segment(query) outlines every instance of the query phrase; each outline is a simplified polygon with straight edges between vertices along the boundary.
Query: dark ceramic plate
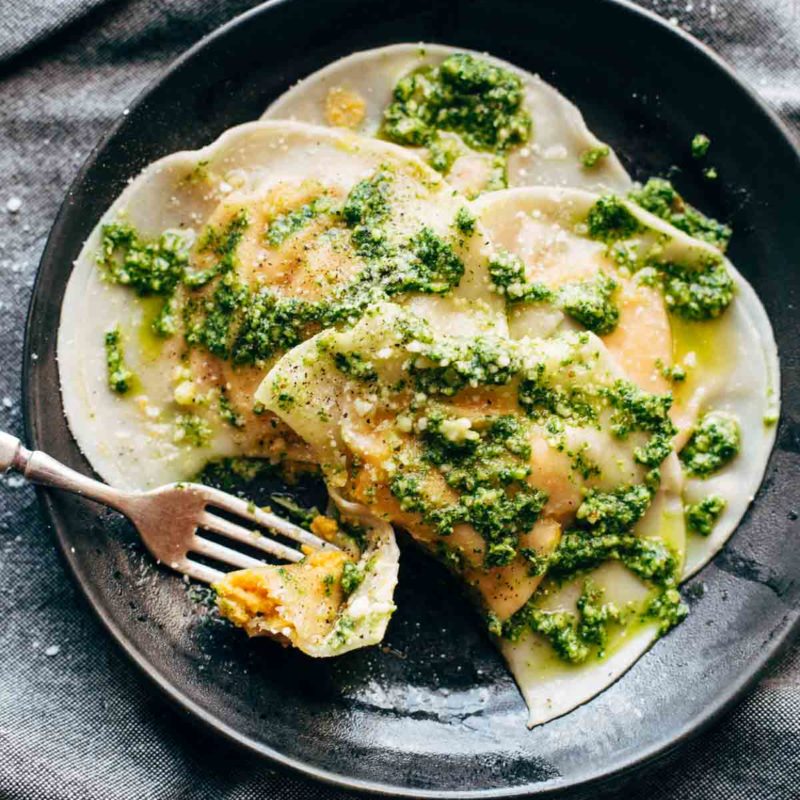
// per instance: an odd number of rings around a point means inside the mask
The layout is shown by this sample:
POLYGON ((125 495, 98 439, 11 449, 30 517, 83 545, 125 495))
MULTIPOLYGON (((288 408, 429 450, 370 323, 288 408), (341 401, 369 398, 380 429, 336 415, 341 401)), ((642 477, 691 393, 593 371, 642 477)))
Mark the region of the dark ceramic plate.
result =
POLYGON ((562 718, 528 732, 524 705, 501 661, 446 575, 413 552, 404 552, 396 616, 389 629, 386 646, 318 663, 215 623, 191 600, 182 581, 153 567, 122 520, 72 496, 43 492, 42 500, 71 570, 107 627, 131 657, 174 701, 226 736, 284 765, 341 785, 406 796, 507 796, 528 793, 552 796, 570 787, 595 788, 665 755, 721 714, 752 682, 794 629, 800 605, 800 549, 789 544, 800 499, 800 409, 798 316, 800 225, 798 154, 775 118, 719 60, 684 34, 634 7, 604 0, 507 0, 370 2, 366 0, 288 0, 268 4, 235 20, 193 48, 139 98, 90 158, 67 195, 44 254, 31 304, 26 351, 26 404, 29 441, 75 467, 89 473, 64 422, 58 390, 55 344, 60 305, 70 266, 90 230, 130 177, 162 154, 206 144, 231 125, 257 118, 269 102, 294 82, 342 55, 391 42, 424 40, 488 51, 548 78, 579 105, 593 131, 613 145, 636 177, 671 173, 692 202, 735 225, 731 258, 760 293, 775 327, 783 369, 783 418, 764 484, 738 531, 718 558, 684 588, 692 614, 601 696, 562 718), (698 129, 710 134, 720 182, 704 181, 687 145, 698 129))

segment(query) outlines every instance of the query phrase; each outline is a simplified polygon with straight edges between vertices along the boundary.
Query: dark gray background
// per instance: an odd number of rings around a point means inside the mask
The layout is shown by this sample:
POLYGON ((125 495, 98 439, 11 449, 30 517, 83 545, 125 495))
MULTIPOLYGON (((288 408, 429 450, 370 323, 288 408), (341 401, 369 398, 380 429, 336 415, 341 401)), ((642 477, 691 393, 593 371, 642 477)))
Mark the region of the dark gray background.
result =
MULTIPOLYGON (((80 800, 123 798, 339 799, 343 794, 284 775, 208 736, 192 721, 179 717, 117 651, 64 572, 30 489, 8 475, 0 487, 0 798, 73 798, 80 800)), ((162 68, 205 33, 256 3, 245 0, 137 0, 102 2, 95 0, 3 0, 0 18, 0 429, 22 435, 20 380, 24 317, 39 255, 65 190, 106 127, 162 68)), ((657 800, 786 800, 800 797, 800 646, 795 646, 771 669, 755 691, 721 723, 684 748, 676 765, 656 770, 624 794, 631 800, 650 798, 657 800)), ((800 134, 800 0, 642 0, 641 4, 680 24, 727 58, 782 116, 796 135, 800 134)))

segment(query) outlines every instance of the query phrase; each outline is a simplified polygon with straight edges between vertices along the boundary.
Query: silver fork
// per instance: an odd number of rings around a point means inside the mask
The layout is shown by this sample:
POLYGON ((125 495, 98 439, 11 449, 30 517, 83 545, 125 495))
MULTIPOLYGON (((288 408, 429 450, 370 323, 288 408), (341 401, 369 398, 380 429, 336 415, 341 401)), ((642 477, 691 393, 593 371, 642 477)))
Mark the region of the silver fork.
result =
POLYGON ((128 517, 136 527, 147 549, 158 562, 193 579, 207 583, 214 583, 223 577, 224 573, 191 559, 188 554, 194 553, 236 568, 263 566, 263 561, 197 535, 199 529, 215 532, 235 541, 258 549, 284 561, 297 562, 305 556, 303 552, 209 512, 208 507, 220 509, 313 549, 335 550, 340 549, 298 526, 241 499, 207 486, 191 483, 174 483, 146 492, 122 491, 72 470, 43 452, 27 450, 18 439, 0 431, 0 474, 12 468, 32 482, 73 492, 115 509, 128 517))

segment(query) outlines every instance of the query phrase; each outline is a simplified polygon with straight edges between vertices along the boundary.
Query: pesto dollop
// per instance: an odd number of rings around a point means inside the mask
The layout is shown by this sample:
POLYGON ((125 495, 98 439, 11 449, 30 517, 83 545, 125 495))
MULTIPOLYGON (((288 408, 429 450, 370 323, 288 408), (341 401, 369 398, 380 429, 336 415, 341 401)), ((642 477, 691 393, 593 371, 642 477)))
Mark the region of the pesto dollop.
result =
POLYGON ((587 169, 591 169, 595 167, 610 155, 610 148, 606 145, 600 145, 586 150, 581 154, 580 159, 581 165, 587 169))
POLYGON ((524 107, 524 88, 521 80, 515 73, 469 54, 460 53, 448 57, 437 67, 424 67, 401 79, 394 88, 392 102, 385 110, 382 131, 384 137, 399 144, 421 146, 431 144, 440 130, 458 133, 467 145, 476 150, 502 151, 529 138, 531 130, 531 117, 524 107))
POLYGON ((720 469, 728 463, 738 454, 741 444, 740 426, 736 418, 723 412, 714 411, 704 415, 695 426, 691 436, 679 455, 688 474, 699 477, 707 477, 720 469))
POLYGON ((702 271, 673 264, 663 264, 658 266, 659 278, 667 307, 671 312, 691 321, 701 321, 716 318, 724 312, 733 300, 735 289, 734 282, 723 264, 712 264, 702 271))
POLYGON ((591 238, 610 243, 618 240, 630 238, 641 230, 641 224, 625 205, 621 199, 614 195, 607 195, 600 198, 590 209, 587 219, 588 232, 591 238))
POLYGON ((588 280, 565 285, 557 292, 557 305, 567 314, 589 330, 599 335, 609 334, 616 328, 619 320, 619 311, 613 300, 618 286, 617 282, 600 270, 594 277, 588 280))
POLYGON ((684 509, 685 521, 689 530, 703 536, 709 536, 727 504, 726 500, 718 495, 709 495, 696 503, 687 505, 684 509))
POLYGON ((428 147, 428 162, 436 170, 446 175, 459 157, 472 150, 492 154, 489 177, 484 188, 491 191, 507 186, 506 155, 509 148, 529 141, 532 125, 530 115, 524 105, 525 92, 521 78, 510 70, 495 65, 484 59, 462 53, 449 56, 437 67, 423 67, 402 78, 394 88, 391 102, 384 112, 381 133, 383 137, 398 144, 428 147))
POLYGON ((632 201, 681 230, 694 237, 713 245, 722 251, 726 249, 732 234, 731 228, 706 215, 687 203, 668 180, 661 178, 651 178, 641 187, 630 192, 628 196, 632 201))

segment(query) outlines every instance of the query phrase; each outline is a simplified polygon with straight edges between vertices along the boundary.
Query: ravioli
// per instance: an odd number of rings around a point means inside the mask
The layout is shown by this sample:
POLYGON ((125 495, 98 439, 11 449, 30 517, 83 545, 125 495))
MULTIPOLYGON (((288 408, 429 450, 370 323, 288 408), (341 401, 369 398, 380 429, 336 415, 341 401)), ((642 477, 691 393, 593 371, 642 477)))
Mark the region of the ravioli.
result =
MULTIPOLYGON (((363 508, 337 497, 337 505, 350 522, 360 525, 364 539, 361 547, 351 541, 340 551, 313 551, 302 561, 294 564, 237 570, 227 574, 215 585, 220 613, 251 636, 266 636, 295 647, 311 657, 331 657, 381 642, 395 606, 392 598, 397 579, 399 553, 391 527, 366 513, 363 508)), ((338 544, 345 544, 346 536, 338 535, 338 544)))
POLYGON ((680 492, 680 472, 669 442, 672 432, 668 398, 644 392, 629 381, 601 340, 588 331, 572 331, 540 339, 447 333, 393 304, 373 309, 350 331, 324 331, 283 357, 269 373, 256 395, 309 443, 332 487, 408 533, 465 581, 479 604, 531 707, 531 722, 540 722, 589 698, 565 688, 541 710, 537 648, 543 642, 542 657, 552 659, 552 647, 592 675, 589 697, 605 685, 589 660, 624 641, 630 628, 616 625, 621 612, 642 619, 638 648, 629 661, 683 615, 676 588, 685 549, 680 492), (573 612, 585 584, 604 609, 618 609, 583 641, 570 619, 550 612, 573 612), (576 575, 565 589, 549 578, 560 570, 562 575, 576 575), (612 559, 626 564, 634 573, 621 580, 612 559))
POLYGON ((710 559, 739 523, 760 483, 772 447, 779 404, 777 355, 768 317, 751 287, 724 256, 731 229, 693 209, 665 179, 634 185, 612 149, 592 134, 575 105, 538 77, 490 56, 439 45, 400 44, 353 54, 309 76, 271 104, 262 121, 233 128, 202 150, 167 155, 133 180, 87 239, 67 286, 57 339, 64 412, 80 448, 103 478, 120 489, 145 489, 230 466, 257 477, 262 469, 320 469, 339 519, 338 552, 308 552, 303 562, 230 572, 216 584, 220 613, 252 636, 268 636, 314 657, 333 656, 381 641, 392 613, 399 555, 392 526, 397 526, 461 580, 520 686, 533 726, 565 713, 603 690, 687 613, 677 586, 710 559))
POLYGON ((449 306, 450 324, 506 324, 498 298, 483 298, 481 242, 464 239, 453 223, 465 204, 434 172, 401 147, 296 123, 263 122, 239 126, 202 151, 172 154, 147 168, 121 195, 86 242, 70 279, 62 308, 58 353, 65 413, 81 449, 104 479, 121 488, 148 488, 195 475, 210 459, 237 456, 261 457, 273 461, 309 461, 302 442, 273 416, 254 405, 252 395, 268 366, 278 355, 328 324, 357 316, 378 295, 412 302, 422 311, 433 307, 438 293, 454 288, 462 302, 449 306), (369 239, 377 216, 388 238, 380 243, 369 239), (378 267, 376 251, 387 257, 378 267))
MULTIPOLYGON (((515 76, 521 83, 521 107, 530 117, 530 138, 506 151, 507 163, 500 166, 509 186, 536 185, 566 186, 626 192, 633 184, 614 152, 589 130, 579 110, 557 90, 541 79, 491 55, 438 44, 416 44, 404 43, 355 53, 332 63, 302 80, 272 103, 264 113, 262 119, 294 119, 310 123, 343 126, 367 136, 385 135, 384 114, 391 104, 399 82, 424 70, 439 67, 446 59, 463 54, 515 76)), ((445 172, 448 179, 460 190, 470 194, 479 192, 494 181, 495 188, 501 188, 493 171, 492 151, 465 146, 463 138, 447 133, 439 143, 439 163, 452 160, 445 172)), ((426 148, 422 154, 431 156, 426 148)))
MULTIPOLYGON (((674 227, 635 204, 619 199, 619 205, 639 229, 621 237, 591 234, 589 216, 603 197, 578 190, 535 187, 485 194, 472 205, 494 247, 519 257, 524 267, 524 279, 555 289, 571 283, 592 282, 601 272, 617 284, 612 300, 620 315, 613 329, 601 338, 626 374, 644 390, 660 393, 670 391, 674 398, 671 414, 677 427, 676 450, 683 448, 700 416, 715 411, 732 415, 748 434, 742 436, 740 452, 726 468, 705 477, 687 475, 682 494, 686 507, 716 495, 726 502, 711 530, 703 535, 689 529, 684 579, 707 563, 736 528, 760 485, 775 436, 774 414, 778 404, 779 371, 776 348, 766 312, 749 284, 717 248, 674 227), (699 308, 680 305, 680 297, 670 295, 673 284, 659 276, 659 265, 676 266, 690 274, 706 275, 721 268, 730 280, 730 302, 725 308, 714 308, 711 292, 702 297, 708 306, 705 320, 699 308)), ((582 324, 550 303, 509 303, 509 327, 512 337, 529 334, 550 335, 582 324)))

